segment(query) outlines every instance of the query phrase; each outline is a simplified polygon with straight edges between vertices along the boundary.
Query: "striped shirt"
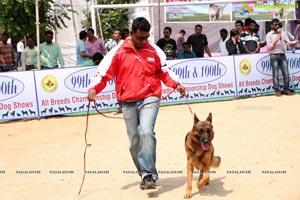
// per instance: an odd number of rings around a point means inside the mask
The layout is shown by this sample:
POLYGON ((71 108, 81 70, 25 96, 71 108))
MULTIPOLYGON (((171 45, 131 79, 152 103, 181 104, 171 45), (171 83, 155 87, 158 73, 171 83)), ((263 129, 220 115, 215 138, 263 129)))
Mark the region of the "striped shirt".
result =
POLYGON ((247 32, 242 33, 240 37, 240 39, 246 47, 250 52, 255 52, 255 51, 259 44, 260 40, 259 36, 257 34, 253 33, 252 36, 249 32, 245 31, 247 32))
POLYGON ((13 66, 15 64, 16 58, 13 50, 13 46, 12 45, 7 43, 7 44, 0 43, 0 67, 11 66, 13 66))

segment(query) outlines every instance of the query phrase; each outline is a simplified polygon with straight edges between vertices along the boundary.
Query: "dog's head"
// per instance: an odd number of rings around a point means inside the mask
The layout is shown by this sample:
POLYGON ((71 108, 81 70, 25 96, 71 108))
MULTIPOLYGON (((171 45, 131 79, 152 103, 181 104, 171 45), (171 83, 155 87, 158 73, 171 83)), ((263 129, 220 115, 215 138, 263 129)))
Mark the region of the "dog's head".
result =
POLYGON ((206 120, 204 121, 200 121, 197 116, 198 115, 194 114, 194 119, 193 132, 193 136, 197 138, 198 142, 200 143, 203 150, 209 150, 210 146, 210 144, 214 136, 214 134, 212 122, 212 115, 210 112, 206 120))

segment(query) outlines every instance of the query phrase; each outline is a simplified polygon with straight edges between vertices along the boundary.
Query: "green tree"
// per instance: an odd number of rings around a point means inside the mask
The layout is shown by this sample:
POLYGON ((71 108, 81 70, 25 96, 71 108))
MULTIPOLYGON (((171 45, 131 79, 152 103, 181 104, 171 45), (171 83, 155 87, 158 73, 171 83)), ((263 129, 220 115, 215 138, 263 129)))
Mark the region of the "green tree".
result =
MULTIPOLYGON (((106 41, 112 38, 112 33, 114 28, 128 28, 129 24, 128 23, 128 9, 126 8, 122 8, 116 9, 110 8, 112 9, 100 9, 98 10, 99 18, 96 17, 96 20, 97 24, 101 24, 101 27, 97 27, 97 32, 100 33, 102 29, 103 39, 106 41), (99 23, 99 19, 101 20, 99 23)), ((93 3, 98 5, 113 4, 122 4, 135 3, 139 1, 137 0, 85 0, 88 2, 93 2, 93 3)), ((86 16, 86 20, 83 20, 82 23, 83 28, 86 28, 91 27, 91 15, 88 9, 83 12, 86 16)))
MULTIPOLYGON (((0 0, 0 31, 7 31, 11 36, 16 37, 31 36, 35 37, 36 33, 36 27, 35 0, 0 0)), ((41 34, 42 36, 44 29, 50 29, 54 31, 67 27, 64 20, 69 20, 68 12, 76 12, 71 9, 69 4, 58 4, 53 0, 39 0, 39 18, 41 34)))

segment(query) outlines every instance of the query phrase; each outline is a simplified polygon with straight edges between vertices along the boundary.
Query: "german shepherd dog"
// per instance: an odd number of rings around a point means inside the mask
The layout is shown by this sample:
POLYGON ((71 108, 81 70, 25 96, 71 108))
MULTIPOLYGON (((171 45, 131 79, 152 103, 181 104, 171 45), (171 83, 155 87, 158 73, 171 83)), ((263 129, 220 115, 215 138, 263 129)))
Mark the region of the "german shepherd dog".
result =
POLYGON ((194 113, 194 124, 192 130, 186 135, 185 140, 185 147, 187 158, 187 184, 186 193, 184 198, 192 198, 192 186, 193 172, 195 167, 199 172, 199 176, 197 184, 198 189, 205 185, 209 183, 210 174, 210 168, 220 166, 221 158, 217 156, 214 156, 214 148, 212 142, 214 135, 213 127, 212 122, 212 114, 210 113, 205 121, 200 121, 194 113))

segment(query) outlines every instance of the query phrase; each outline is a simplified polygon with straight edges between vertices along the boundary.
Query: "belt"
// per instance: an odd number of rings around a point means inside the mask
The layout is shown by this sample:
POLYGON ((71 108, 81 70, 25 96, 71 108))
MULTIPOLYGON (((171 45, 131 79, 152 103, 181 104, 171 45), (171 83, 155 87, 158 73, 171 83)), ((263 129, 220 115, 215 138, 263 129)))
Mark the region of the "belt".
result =
POLYGON ((270 53, 270 55, 280 55, 281 56, 286 54, 284 53, 270 53))
POLYGON ((13 71, 14 70, 14 66, 12 65, 6 65, 4 66, 0 66, 0 71, 4 72, 13 71))
POLYGON ((52 67, 44 66, 42 64, 41 69, 49 69, 58 68, 58 65, 52 67))
POLYGON ((35 68, 34 65, 25 65, 26 69, 27 70, 31 70, 35 68))

